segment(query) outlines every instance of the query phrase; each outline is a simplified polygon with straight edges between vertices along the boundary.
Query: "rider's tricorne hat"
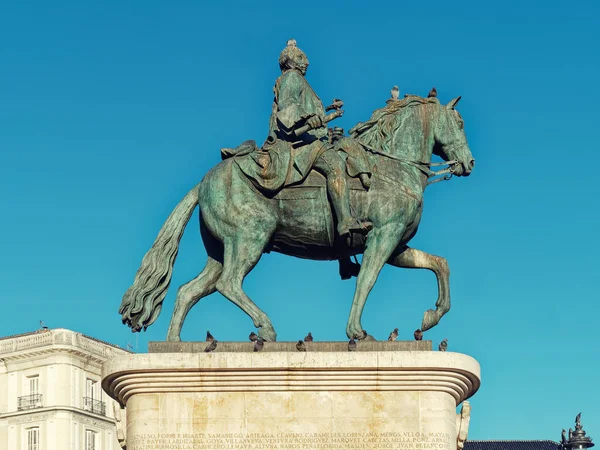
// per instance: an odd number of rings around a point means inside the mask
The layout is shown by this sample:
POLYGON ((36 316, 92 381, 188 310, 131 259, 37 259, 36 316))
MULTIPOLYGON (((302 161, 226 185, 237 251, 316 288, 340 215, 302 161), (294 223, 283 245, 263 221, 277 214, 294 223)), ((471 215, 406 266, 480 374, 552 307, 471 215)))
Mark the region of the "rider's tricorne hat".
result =
POLYGON ((289 69, 290 67, 289 62, 297 59, 301 55, 306 56, 302 50, 297 47, 296 39, 291 39, 287 41, 287 44, 283 51, 280 53, 279 60, 279 65, 281 70, 289 69))

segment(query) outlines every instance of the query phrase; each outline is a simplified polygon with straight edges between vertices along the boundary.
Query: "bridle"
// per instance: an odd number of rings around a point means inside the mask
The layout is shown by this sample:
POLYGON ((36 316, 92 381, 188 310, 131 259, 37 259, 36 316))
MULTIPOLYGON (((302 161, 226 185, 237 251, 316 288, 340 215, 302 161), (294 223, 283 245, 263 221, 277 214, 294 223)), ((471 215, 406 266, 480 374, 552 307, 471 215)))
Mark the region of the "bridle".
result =
POLYGON ((381 150, 374 149, 368 145, 361 142, 360 144, 371 153, 380 155, 399 162, 415 167, 427 176, 428 179, 427 186, 442 181, 446 181, 451 179, 457 166, 460 164, 458 160, 452 160, 435 163, 431 162, 427 163, 419 161, 414 161, 398 157, 381 150), (441 167, 444 166, 448 166, 449 167, 435 171, 431 170, 430 167, 441 167))

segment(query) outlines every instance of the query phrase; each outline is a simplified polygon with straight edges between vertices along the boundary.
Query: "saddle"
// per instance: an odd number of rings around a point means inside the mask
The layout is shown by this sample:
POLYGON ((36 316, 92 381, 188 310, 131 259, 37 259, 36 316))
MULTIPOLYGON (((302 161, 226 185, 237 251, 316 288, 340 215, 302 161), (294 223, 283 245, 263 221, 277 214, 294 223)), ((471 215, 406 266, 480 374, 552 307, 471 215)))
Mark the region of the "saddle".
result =
MULTIPOLYGON (((369 190, 370 185, 370 178, 372 171, 372 167, 366 157, 365 149, 355 140, 345 137, 341 137, 334 142, 334 149, 339 152, 346 161, 346 173, 349 189, 369 190)), ((234 157, 241 157, 261 150, 254 140, 248 140, 233 148, 221 148, 221 158, 224 160, 234 157)), ((325 177, 313 169, 305 179, 300 183, 286 187, 299 186, 325 187, 326 182, 325 177)))

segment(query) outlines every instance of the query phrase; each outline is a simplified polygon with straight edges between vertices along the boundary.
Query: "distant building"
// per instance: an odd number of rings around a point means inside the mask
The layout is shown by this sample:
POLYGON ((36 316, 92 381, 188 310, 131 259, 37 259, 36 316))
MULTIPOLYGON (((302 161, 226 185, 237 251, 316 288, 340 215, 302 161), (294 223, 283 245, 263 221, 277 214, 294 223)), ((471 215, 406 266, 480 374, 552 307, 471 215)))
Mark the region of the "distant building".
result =
POLYGON ((466 441, 464 445, 464 450, 586 450, 595 446, 590 437, 586 434, 581 423, 581 413, 576 416, 574 430, 570 428, 568 432, 563 428, 560 443, 548 440, 536 440, 518 441, 514 440, 492 441, 466 441))
POLYGON ((100 383, 102 363, 113 355, 129 352, 118 347, 66 329, 44 329, 39 331, 0 338, 0 449, 15 450, 120 450, 115 419, 116 403, 103 392, 100 383))
POLYGON ((561 447, 559 443, 548 440, 535 440, 513 441, 509 440, 493 441, 494 440, 486 441, 470 441, 466 440, 464 447, 464 450, 561 450, 561 447))

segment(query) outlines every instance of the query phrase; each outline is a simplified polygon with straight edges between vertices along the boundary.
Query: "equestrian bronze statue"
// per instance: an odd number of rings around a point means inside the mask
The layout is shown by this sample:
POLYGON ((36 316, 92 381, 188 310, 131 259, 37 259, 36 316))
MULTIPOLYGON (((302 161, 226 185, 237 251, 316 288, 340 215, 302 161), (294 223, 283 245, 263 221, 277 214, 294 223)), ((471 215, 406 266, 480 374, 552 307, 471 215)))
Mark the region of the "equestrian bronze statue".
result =
POLYGON ((268 316, 247 296, 242 287, 244 278, 258 262, 263 253, 274 252, 315 260, 339 260, 341 278, 358 277, 346 330, 348 338, 364 339, 368 337, 361 324, 361 316, 368 296, 385 263, 398 267, 429 269, 435 273, 438 283, 438 298, 434 308, 425 312, 420 329, 425 331, 435 326, 450 308, 449 269, 445 259, 407 246, 416 233, 421 218, 423 193, 428 184, 455 176, 468 176, 475 165, 466 140, 463 121, 456 109, 460 96, 443 106, 433 93, 425 98, 412 95, 399 99, 396 86, 385 106, 375 111, 369 120, 352 128, 347 137, 340 128, 327 129, 327 123, 341 115, 342 102, 336 99, 331 106, 325 107, 305 78, 309 60, 292 39, 280 55, 281 76, 275 81, 273 106, 268 137, 261 147, 249 140, 235 149, 222 149, 223 160, 209 171, 201 182, 189 191, 168 217, 151 248, 144 257, 133 284, 125 294, 119 310, 123 321, 135 331, 145 329, 158 318, 171 280, 172 270, 184 229, 196 207, 200 206, 200 231, 208 256, 207 264, 198 276, 179 288, 167 336, 168 341, 178 341, 186 314, 202 298, 217 291, 248 313, 263 340, 276 341, 276 332, 268 316), (363 253, 361 265, 351 262, 350 257, 363 253), (434 154, 442 158, 444 163, 431 163, 434 154), (431 168, 441 165, 447 168, 436 171, 431 168))

